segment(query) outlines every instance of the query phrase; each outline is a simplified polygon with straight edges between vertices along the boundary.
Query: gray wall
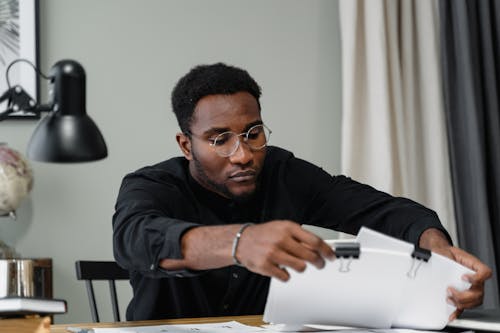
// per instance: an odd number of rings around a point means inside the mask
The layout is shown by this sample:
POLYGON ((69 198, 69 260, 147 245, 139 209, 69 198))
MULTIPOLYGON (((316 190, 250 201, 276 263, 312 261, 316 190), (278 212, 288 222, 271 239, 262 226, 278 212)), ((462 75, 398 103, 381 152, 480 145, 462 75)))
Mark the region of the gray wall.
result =
MULTIPOLYGON (((263 87, 263 119, 273 131, 272 143, 293 150, 297 156, 307 159, 334 173, 340 169, 340 48, 337 1, 327 0, 213 0, 209 1, 163 0, 40 0, 40 39, 41 69, 46 73, 57 60, 71 58, 80 61, 87 71, 87 109, 104 134, 109 150, 109 158, 99 162, 71 165, 31 163, 35 173, 35 185, 30 197, 19 208, 17 221, 0 217, 0 239, 15 247, 24 257, 52 257, 53 261, 55 297, 66 299, 70 308, 68 314, 55 317, 58 323, 90 321, 84 284, 75 280, 74 261, 78 259, 112 259, 111 220, 115 198, 123 175, 135 169, 179 154, 174 137, 178 129, 169 102, 170 91, 178 78, 196 64, 221 61, 246 68, 263 87)), ((0 140, 23 153, 36 121, 10 121, 0 122, 0 140)), ((119 286, 123 308, 130 297, 130 289, 126 283, 119 286)), ((99 299, 107 300, 107 291, 104 284, 98 288, 99 299)), ((103 320, 111 320, 110 311, 104 311, 103 320)))

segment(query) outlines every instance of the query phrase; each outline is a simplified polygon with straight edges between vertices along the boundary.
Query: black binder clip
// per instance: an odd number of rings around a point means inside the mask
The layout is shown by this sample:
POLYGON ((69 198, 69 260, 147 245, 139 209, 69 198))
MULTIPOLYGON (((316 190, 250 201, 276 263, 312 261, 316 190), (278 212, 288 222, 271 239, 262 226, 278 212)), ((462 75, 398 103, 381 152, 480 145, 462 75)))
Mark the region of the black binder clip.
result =
POLYGON ((358 259, 360 255, 360 244, 356 242, 347 242, 343 243, 335 243, 335 253, 336 257, 340 259, 340 263, 339 272, 349 272, 351 263, 353 258, 358 259))
POLYGON ((424 262, 428 262, 432 254, 430 250, 425 249, 415 245, 414 250, 411 255, 413 259, 412 258, 412 263, 410 269, 407 273, 407 276, 412 279, 416 277, 418 269, 419 269, 423 261, 424 262))

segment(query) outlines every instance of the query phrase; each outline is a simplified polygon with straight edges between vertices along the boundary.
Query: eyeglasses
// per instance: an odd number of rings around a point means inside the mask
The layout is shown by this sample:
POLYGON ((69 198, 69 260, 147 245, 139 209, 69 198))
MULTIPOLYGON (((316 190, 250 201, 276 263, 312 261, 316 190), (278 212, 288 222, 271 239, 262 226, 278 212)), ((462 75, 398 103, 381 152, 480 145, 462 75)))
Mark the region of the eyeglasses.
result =
POLYGON ((243 141, 253 150, 259 150, 264 148, 268 142, 272 132, 265 124, 259 124, 251 127, 248 131, 238 134, 231 131, 220 133, 214 138, 209 140, 212 147, 217 154, 223 157, 228 157, 233 155, 238 149, 241 141, 238 137, 243 137, 243 141))

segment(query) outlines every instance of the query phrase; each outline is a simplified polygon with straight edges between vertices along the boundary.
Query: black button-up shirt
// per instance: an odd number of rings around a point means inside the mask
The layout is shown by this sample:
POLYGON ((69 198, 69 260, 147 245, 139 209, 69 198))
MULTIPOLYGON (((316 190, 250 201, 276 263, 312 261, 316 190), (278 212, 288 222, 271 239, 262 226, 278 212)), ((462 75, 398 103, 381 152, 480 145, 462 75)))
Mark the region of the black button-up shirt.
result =
POLYGON ((188 162, 182 157, 173 158, 150 167, 146 167, 128 175, 124 178, 117 201, 113 218, 113 230, 114 252, 117 263, 131 271, 131 283, 134 293, 133 298, 127 310, 127 320, 139 320, 167 318, 262 314, 264 309, 269 285, 269 278, 251 272, 239 266, 234 266, 204 271, 165 271, 157 265, 162 258, 178 259, 182 257, 180 239, 184 232, 190 228, 202 225, 218 225, 251 222, 260 223, 278 219, 287 219, 302 224, 309 224, 355 234, 362 225, 416 244, 424 229, 435 227, 444 230, 434 212, 408 199, 396 198, 343 176, 331 176, 320 168, 295 157, 289 152, 276 147, 268 147, 258 189, 250 202, 240 203, 224 198, 200 186, 191 176, 188 170, 188 162))

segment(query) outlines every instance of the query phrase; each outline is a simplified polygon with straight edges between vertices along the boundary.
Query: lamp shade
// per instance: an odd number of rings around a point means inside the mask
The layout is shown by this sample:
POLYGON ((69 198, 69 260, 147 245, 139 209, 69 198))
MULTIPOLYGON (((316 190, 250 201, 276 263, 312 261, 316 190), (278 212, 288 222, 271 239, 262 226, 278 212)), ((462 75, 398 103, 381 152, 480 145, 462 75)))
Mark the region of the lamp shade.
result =
POLYGON ((107 148, 103 137, 96 125, 86 113, 85 100, 85 86, 86 82, 84 69, 78 62, 71 60, 63 60, 56 63, 52 68, 50 73, 53 95, 52 111, 40 121, 32 136, 28 145, 27 155, 30 159, 47 162, 59 162, 64 163, 94 161, 107 157, 107 148))

